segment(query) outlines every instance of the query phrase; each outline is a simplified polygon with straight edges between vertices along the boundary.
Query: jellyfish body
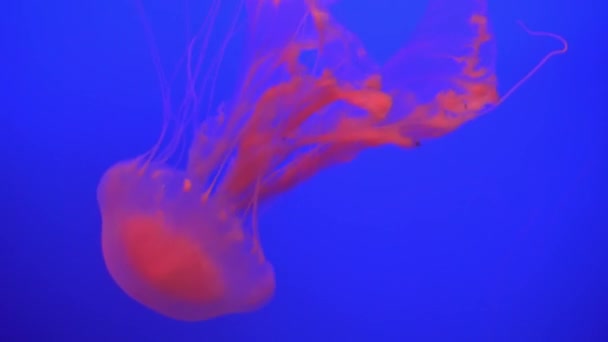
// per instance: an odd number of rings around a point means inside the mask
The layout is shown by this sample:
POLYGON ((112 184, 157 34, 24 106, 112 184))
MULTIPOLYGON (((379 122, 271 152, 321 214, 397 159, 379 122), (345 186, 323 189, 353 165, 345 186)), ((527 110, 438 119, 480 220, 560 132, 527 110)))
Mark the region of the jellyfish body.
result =
POLYGON ((260 308, 272 298, 275 287, 274 269, 264 256, 257 228, 257 206, 261 203, 300 184, 326 167, 351 160, 364 149, 387 144, 413 149, 426 139, 437 138, 456 129, 466 122, 487 112, 500 103, 494 66, 495 56, 484 0, 453 1, 431 0, 427 11, 412 41, 384 66, 375 64, 355 36, 334 20, 326 6, 330 1, 314 0, 245 0, 248 21, 247 66, 233 99, 226 104, 221 114, 208 116, 200 122, 196 121, 198 107, 189 105, 198 101, 199 87, 189 65, 185 66, 190 84, 179 116, 166 118, 177 122, 178 128, 162 152, 160 142, 144 155, 112 167, 104 174, 98 188, 98 199, 102 217, 102 245, 105 262, 112 277, 127 294, 156 312, 180 320, 203 320, 226 314, 251 311, 260 308), (196 126, 196 134, 189 147, 187 166, 180 171, 168 165, 166 156, 174 153, 186 126, 196 126))

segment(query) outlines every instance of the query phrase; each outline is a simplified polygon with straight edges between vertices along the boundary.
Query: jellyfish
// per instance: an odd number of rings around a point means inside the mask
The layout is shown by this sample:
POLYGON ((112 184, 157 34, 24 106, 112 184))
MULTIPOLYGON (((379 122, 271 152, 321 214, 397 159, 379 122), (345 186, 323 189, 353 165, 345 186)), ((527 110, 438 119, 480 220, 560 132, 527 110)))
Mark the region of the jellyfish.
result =
MULTIPOLYGON (((200 97, 208 88, 200 87, 200 68, 196 67, 193 44, 186 48, 185 70, 188 89, 178 111, 166 110, 161 138, 147 153, 111 166, 101 178, 97 192, 102 221, 102 248, 104 260, 111 277, 126 294, 153 311, 178 320, 195 321, 258 310, 270 301, 275 291, 275 273, 262 248, 257 218, 259 206, 301 184, 325 168, 353 160, 362 150, 389 144, 406 149, 419 147, 425 140, 441 137, 495 108, 553 55, 565 52, 567 48, 563 39, 550 33, 527 31, 532 34, 554 37, 564 43, 564 48, 551 53, 509 91, 500 97, 497 87, 495 38, 492 34, 485 0, 431 0, 411 40, 386 63, 381 65, 370 58, 362 42, 332 17, 328 0, 244 0, 246 19, 245 68, 232 97, 215 113, 207 113, 201 118, 200 97), (170 162, 186 143, 187 159, 183 166, 170 162), (187 139, 189 130, 194 130, 193 138, 187 139)), ((222 0, 214 0, 211 6, 219 6, 222 0)), ((192 40, 201 39, 202 33, 198 33, 192 40)))

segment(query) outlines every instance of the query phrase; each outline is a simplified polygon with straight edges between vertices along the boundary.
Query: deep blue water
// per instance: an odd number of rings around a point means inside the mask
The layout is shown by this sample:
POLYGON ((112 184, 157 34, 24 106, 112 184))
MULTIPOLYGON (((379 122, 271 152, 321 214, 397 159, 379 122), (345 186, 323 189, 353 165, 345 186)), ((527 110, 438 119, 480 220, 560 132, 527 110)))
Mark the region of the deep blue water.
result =
MULTIPOLYGON (((158 83, 141 22, 132 1, 23 0, 2 4, 0 42, 3 150, 1 208, 4 225, 0 231, 2 272, 0 280, 0 341, 336 341, 608 341, 608 221, 607 78, 605 34, 608 30, 605 5, 593 0, 550 2, 538 0, 495 1, 489 6, 497 41, 500 88, 504 92, 550 50, 561 47, 554 40, 527 36, 515 23, 519 18, 535 29, 561 33, 570 43, 569 53, 554 58, 498 109, 421 148, 405 151, 390 147, 367 151, 353 162, 324 171, 308 183, 284 195, 263 210, 260 221, 264 248, 278 275, 276 298, 260 312, 195 323, 176 322, 150 311, 122 293, 107 273, 100 250, 100 223, 95 190, 102 173, 115 162, 145 151, 156 139, 161 119, 158 83)), ((402 45, 421 12, 425 1, 342 1, 336 15, 363 39, 372 54, 384 59, 402 45)), ((162 52, 170 59, 181 52, 181 1, 145 0, 162 52)), ((226 77, 218 81, 218 94, 227 93, 238 74, 238 52, 226 56, 226 77)))

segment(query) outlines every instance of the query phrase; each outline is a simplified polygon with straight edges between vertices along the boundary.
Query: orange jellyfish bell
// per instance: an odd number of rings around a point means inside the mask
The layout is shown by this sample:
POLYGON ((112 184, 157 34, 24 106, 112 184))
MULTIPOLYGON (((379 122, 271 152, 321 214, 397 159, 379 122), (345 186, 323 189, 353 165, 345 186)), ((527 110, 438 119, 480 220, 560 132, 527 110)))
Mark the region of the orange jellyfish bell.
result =
POLYGON ((196 185, 190 185, 185 175, 175 170, 153 165, 144 166, 137 160, 116 164, 106 172, 99 185, 98 198, 103 219, 102 240, 103 255, 109 272, 120 287, 133 298, 153 310, 173 318, 183 320, 202 320, 229 313, 245 312, 257 309, 267 302, 273 295, 275 284, 273 268, 265 259, 256 236, 247 233, 243 226, 245 222, 230 212, 230 206, 219 199, 202 200, 202 193, 193 190, 196 185))

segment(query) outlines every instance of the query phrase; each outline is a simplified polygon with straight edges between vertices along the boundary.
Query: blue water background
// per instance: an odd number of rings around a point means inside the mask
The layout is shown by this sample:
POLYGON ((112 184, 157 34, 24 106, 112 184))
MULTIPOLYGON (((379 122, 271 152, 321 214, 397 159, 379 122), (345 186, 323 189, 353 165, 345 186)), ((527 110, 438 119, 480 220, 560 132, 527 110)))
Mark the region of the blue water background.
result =
MULTIPOLYGON (((555 58, 498 109, 447 136, 410 151, 389 147, 364 152, 356 161, 324 171, 308 183, 282 196, 263 210, 260 223, 266 254, 277 270, 276 298, 262 311, 193 324, 173 321, 146 309, 121 292, 105 270, 100 248, 100 221, 95 194, 100 175, 116 161, 137 155, 155 142, 161 118, 158 82, 140 19, 131 1, 22 0, 3 3, 0 15, 1 152, 1 210, 0 341, 360 341, 608 341, 608 187, 606 34, 608 27, 603 2, 589 0, 569 1, 514 0, 490 3, 490 14, 497 40, 500 89, 504 92, 550 50, 561 47, 555 40, 527 36, 515 23, 519 18, 535 29, 559 32, 571 43, 569 53, 555 58)), ((372 54, 384 59, 406 42, 425 1, 354 0, 338 5, 337 16, 363 39, 372 54)), ((183 47, 181 22, 182 1, 146 0, 162 54, 174 57, 183 47)), ((226 57, 225 77, 218 80, 218 95, 229 94, 238 73, 238 53, 226 57)))

